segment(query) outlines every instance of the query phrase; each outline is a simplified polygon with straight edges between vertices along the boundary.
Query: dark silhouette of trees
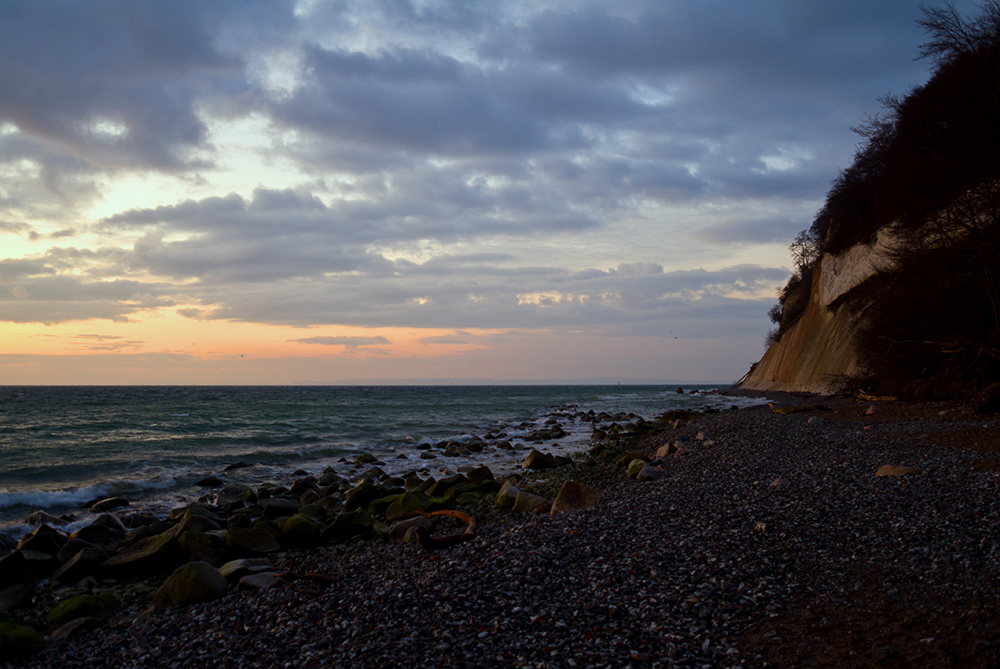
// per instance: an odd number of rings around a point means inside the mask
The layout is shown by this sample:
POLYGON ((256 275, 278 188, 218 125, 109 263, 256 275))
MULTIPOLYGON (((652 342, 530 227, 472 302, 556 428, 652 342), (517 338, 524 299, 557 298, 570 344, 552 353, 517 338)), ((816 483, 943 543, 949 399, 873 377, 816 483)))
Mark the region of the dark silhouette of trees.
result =
POLYGON ((1000 382, 1000 208, 1000 2, 992 0, 982 5, 978 17, 964 18, 951 3, 925 10, 919 23, 929 36, 920 53, 936 65, 928 82, 904 96, 887 95, 880 100, 884 110, 853 129, 862 138, 851 166, 839 173, 811 227, 799 235, 790 247, 797 269, 779 296, 782 312, 779 322, 779 337, 807 304, 813 271, 823 253, 837 254, 857 244, 873 241, 876 232, 885 228, 897 242, 892 258, 894 267, 869 279, 837 304, 859 312, 858 352, 869 382, 889 391, 912 395, 970 394, 971 390, 1000 382))

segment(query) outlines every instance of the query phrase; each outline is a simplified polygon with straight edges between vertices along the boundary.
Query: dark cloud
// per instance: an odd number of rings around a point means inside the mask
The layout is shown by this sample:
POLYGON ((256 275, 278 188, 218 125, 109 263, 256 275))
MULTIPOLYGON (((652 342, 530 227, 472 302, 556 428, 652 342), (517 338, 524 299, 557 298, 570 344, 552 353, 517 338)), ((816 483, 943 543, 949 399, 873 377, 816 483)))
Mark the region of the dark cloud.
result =
MULTIPOLYGON (((182 317, 284 324, 516 329, 571 328, 650 335, 668 327, 696 336, 764 330, 769 293, 788 276, 785 268, 744 265, 715 271, 676 269, 750 255, 754 245, 785 243, 806 226, 830 182, 849 160, 856 140, 849 131, 886 91, 902 92, 925 79, 926 64, 913 59, 922 36, 912 21, 920 9, 908 0, 808 3, 786 0, 739 4, 717 0, 516 3, 389 0, 305 3, 225 1, 41 3, 18 0, 0 5, 0 233, 33 249, 0 261, 0 302, 5 320, 47 322, 89 318, 127 319, 144 309, 180 304, 182 317), (135 206, 94 221, 90 212, 116 189, 115 177, 167 173, 192 186, 191 196, 135 206), (262 173, 220 173, 223 164, 240 163, 211 129, 247 121, 259 134, 245 139, 262 173)), ((295 340, 353 348, 389 342, 349 337, 295 340)), ((474 341, 458 332, 437 342, 474 341)))

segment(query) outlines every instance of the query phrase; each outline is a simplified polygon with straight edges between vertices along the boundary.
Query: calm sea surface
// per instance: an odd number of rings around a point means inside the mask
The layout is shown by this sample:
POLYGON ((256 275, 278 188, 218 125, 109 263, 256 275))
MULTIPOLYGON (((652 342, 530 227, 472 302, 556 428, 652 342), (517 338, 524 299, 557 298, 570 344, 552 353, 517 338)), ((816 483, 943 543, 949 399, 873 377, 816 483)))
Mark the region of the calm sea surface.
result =
MULTIPOLYGON (((419 459, 416 445, 501 431, 512 443, 554 416, 570 434, 567 438, 544 444, 551 453, 579 450, 590 436, 590 424, 572 419, 575 411, 633 412, 648 419, 670 408, 727 407, 754 401, 708 394, 676 393, 677 386, 537 386, 109 387, 0 387, 0 528, 19 535, 25 515, 38 508, 57 514, 71 513, 87 500, 120 495, 158 511, 203 493, 193 484, 209 474, 250 483, 271 480, 287 482, 298 468, 316 474, 330 465, 344 476, 359 472, 352 459, 366 451, 386 462, 381 468, 395 474, 426 468, 425 474, 438 475, 443 470, 484 463, 501 470, 525 457, 494 449, 464 458, 419 459), (254 466, 222 474, 225 466, 240 461, 254 466)), ((712 386, 690 386, 685 389, 711 390, 712 386)))

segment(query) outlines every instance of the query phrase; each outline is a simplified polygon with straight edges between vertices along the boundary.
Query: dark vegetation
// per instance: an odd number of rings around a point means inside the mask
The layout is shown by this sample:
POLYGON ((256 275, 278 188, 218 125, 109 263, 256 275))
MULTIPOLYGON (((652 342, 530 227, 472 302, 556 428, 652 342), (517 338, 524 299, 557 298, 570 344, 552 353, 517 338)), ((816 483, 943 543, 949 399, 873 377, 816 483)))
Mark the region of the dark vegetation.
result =
POLYGON ((936 65, 928 82, 902 97, 888 95, 881 99, 884 110, 854 129, 862 138, 853 163, 834 180, 825 202, 810 228, 800 233, 791 246, 796 267, 769 316, 779 329, 770 336, 777 339, 801 314, 808 302, 814 273, 822 253, 837 254, 859 243, 873 243, 879 231, 889 232, 896 240, 890 269, 877 273, 831 307, 848 308, 858 314, 857 349, 866 376, 853 382, 869 388, 916 398, 968 396, 978 393, 1000 391, 1000 203, 1000 2, 989 0, 974 19, 961 16, 951 3, 925 11, 919 23, 929 36, 920 53, 936 65))

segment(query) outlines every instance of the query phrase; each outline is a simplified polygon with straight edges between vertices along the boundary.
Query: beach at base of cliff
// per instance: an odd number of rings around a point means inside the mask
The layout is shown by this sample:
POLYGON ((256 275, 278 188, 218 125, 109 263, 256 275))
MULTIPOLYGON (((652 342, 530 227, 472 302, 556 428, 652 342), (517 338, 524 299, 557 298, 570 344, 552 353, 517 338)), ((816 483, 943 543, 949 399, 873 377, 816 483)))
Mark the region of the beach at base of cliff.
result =
POLYGON ((214 601, 147 614, 149 592, 133 590, 120 610, 95 632, 59 642, 11 666, 166 667, 328 667, 923 666, 995 666, 1000 659, 1000 617, 995 600, 1000 580, 1000 460, 996 454, 999 420, 953 403, 909 405, 775 394, 773 404, 699 417, 677 427, 664 427, 622 448, 646 455, 656 476, 642 482, 629 479, 618 458, 581 457, 576 464, 527 477, 521 487, 551 498, 566 478, 601 489, 601 500, 590 509, 556 515, 514 514, 483 506, 476 539, 432 552, 414 544, 358 544, 285 551, 278 556, 288 577, 267 590, 230 592, 214 601))

